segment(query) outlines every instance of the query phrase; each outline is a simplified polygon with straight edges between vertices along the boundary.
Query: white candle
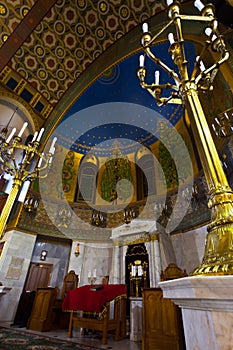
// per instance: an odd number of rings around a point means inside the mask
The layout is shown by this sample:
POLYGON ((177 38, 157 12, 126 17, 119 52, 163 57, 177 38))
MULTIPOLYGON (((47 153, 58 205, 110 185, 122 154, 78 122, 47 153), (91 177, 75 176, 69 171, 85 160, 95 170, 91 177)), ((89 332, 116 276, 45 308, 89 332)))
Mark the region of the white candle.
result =
POLYGON ((198 10, 201 11, 202 11, 202 10, 205 6, 203 4, 200 0, 195 0, 194 2, 194 6, 197 7, 198 10))
MULTIPOLYGON (((38 163, 38 168, 40 168, 43 160, 43 156, 42 158, 41 156, 38 163)), ((42 153, 42 156, 45 154, 43 153, 42 153)))
POLYGON ((138 267, 138 276, 142 276, 143 274, 142 267, 140 264, 138 267))
POLYGON ((6 140, 6 143, 9 143, 16 131, 16 128, 13 128, 10 134, 6 140))
POLYGON ((201 72, 205 71, 205 69, 206 69, 204 64, 203 61, 200 61, 199 64, 200 64, 200 68, 201 72))
POLYGON ((32 141, 33 143, 36 139, 38 134, 38 132, 37 130, 34 134, 32 141))
POLYGON ((148 24, 147 23, 143 23, 142 28, 143 33, 147 33, 148 31, 148 24))
POLYGON ((88 274, 88 278, 91 278, 91 271, 89 269, 88 274))
POLYGON ((140 55, 139 58, 139 65, 140 67, 144 67, 145 58, 144 55, 140 55))
POLYGON ((93 273, 93 277, 96 278, 96 269, 94 269, 93 273))
POLYGON ((50 147, 49 153, 54 154, 55 150, 55 147, 54 146, 57 140, 57 137, 54 137, 52 143, 50 147))
POLYGON ((205 68, 203 61, 200 60, 200 56, 196 56, 196 60, 199 64, 201 72, 202 72, 206 69, 205 68))
MULTIPOLYGON (((177 87, 179 87, 179 83, 180 84, 175 78, 174 76, 174 80, 177 87)), ((175 72, 175 76, 178 77, 178 76, 175 72)))
POLYGON ((168 35, 168 39, 170 43, 171 46, 174 42, 175 42, 173 33, 169 33, 168 35))
POLYGON ((39 142, 41 138, 44 131, 44 127, 43 129, 42 127, 36 140, 38 142, 39 142))
POLYGON ((18 135, 18 137, 21 137, 26 128, 28 124, 28 122, 25 122, 22 127, 18 135))
POLYGON ((159 85, 159 80, 160 72, 159 71, 155 71, 155 84, 158 85, 159 85))
MULTIPOLYGON (((205 34, 208 36, 210 36, 212 32, 212 29, 208 27, 208 28, 205 29, 205 34)), ((215 34, 212 36, 212 41, 214 41, 217 37, 215 34)))

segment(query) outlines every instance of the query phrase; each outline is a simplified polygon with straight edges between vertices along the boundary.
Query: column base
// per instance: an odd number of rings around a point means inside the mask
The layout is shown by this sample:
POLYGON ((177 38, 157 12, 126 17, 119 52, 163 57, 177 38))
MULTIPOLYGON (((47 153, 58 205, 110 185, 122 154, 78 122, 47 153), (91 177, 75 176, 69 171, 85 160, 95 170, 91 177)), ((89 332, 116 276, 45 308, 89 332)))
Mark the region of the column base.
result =
POLYGON ((197 275, 201 276, 216 275, 214 276, 229 275, 233 275, 233 261, 229 261, 227 262, 217 262, 210 264, 201 264, 200 266, 193 270, 193 272, 189 275, 192 276, 197 276, 197 275))

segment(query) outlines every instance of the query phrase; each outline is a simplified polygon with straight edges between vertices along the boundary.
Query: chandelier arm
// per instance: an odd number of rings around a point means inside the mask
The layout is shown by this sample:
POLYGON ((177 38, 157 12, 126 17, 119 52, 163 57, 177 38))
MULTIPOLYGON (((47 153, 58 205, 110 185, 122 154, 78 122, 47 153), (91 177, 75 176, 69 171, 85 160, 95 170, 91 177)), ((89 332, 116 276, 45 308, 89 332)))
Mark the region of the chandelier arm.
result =
POLYGON ((170 68, 158 58, 152 53, 149 47, 147 47, 146 46, 145 51, 149 58, 150 58, 159 66, 169 74, 173 79, 177 81, 179 78, 179 83, 180 81, 179 77, 178 77, 176 72, 170 68))
POLYGON ((217 22, 215 18, 213 17, 206 16, 192 15, 184 15, 180 14, 179 17, 182 20, 193 21, 197 22, 198 21, 208 23, 214 23, 213 25, 215 29, 216 27, 216 22, 217 22))
POLYGON ((182 32, 182 27, 181 22, 180 15, 175 15, 174 18, 174 22, 176 30, 177 37, 180 48, 180 53, 182 62, 180 66, 180 68, 183 67, 181 68, 183 69, 179 69, 180 73, 180 75, 184 81, 188 81, 188 75, 187 62, 185 54, 184 44, 184 40, 182 32))
MULTIPOLYGON (((224 53, 224 57, 223 57, 220 59, 210 67, 203 72, 202 72, 196 77, 195 81, 196 85, 201 79, 209 74, 209 76, 211 72, 214 73, 214 78, 216 74, 215 74, 214 70, 219 70, 220 65, 222 64, 229 59, 229 51, 226 50, 224 53)), ((211 77, 210 75, 210 79, 211 81, 211 77)))
POLYGON ((146 50, 147 46, 151 46, 151 45, 155 44, 157 38, 174 22, 173 19, 171 20, 156 34, 145 44, 144 48, 145 48, 146 50))
POLYGON ((191 81, 195 81, 195 77, 199 68, 200 61, 201 61, 204 54, 208 49, 209 45, 210 47, 211 42, 210 40, 206 40, 204 45, 199 56, 199 58, 195 63, 194 68, 191 75, 190 80, 191 81))

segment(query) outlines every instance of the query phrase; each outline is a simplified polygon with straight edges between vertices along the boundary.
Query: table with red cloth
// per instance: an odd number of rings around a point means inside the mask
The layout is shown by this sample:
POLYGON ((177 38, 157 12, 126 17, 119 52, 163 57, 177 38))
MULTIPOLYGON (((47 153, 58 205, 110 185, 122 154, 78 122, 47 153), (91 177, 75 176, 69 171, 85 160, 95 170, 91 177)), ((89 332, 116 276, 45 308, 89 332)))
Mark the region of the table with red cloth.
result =
POLYGON ((93 313, 97 313, 102 311, 104 305, 114 299, 120 296, 126 296, 126 288, 124 284, 107 284, 109 285, 85 285, 75 289, 69 291, 62 304, 62 311, 76 311, 80 310, 81 311, 93 313), (101 289, 98 289, 99 286, 101 286, 101 289))

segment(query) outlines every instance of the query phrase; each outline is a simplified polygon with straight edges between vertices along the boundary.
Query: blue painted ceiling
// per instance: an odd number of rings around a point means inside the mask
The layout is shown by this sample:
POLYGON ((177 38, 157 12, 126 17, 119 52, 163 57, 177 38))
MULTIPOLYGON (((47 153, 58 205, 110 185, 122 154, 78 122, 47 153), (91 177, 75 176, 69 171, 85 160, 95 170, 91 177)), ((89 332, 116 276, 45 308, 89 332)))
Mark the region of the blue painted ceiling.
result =
MULTIPOLYGON (((76 152, 83 154, 90 152, 96 153, 99 156, 107 156, 112 148, 112 141, 118 139, 122 146, 121 151, 126 154, 135 151, 135 147, 142 145, 149 146, 154 143, 157 139, 156 133, 159 126, 157 118, 166 118, 174 127, 183 114, 183 109, 182 105, 175 105, 171 104, 166 106, 158 107, 152 97, 146 90, 141 88, 136 73, 141 52, 133 55, 127 58, 123 61, 110 69, 90 87, 85 91, 82 95, 72 106, 68 111, 58 128, 59 140, 64 146, 76 152)), ((175 82, 169 76, 146 57, 146 67, 148 71, 148 82, 152 83, 154 79, 154 70, 160 70, 160 83, 175 82)), ((168 43, 158 44, 155 48, 156 55, 165 62, 171 68, 176 70, 168 53, 168 43)), ((194 47, 190 42, 186 47, 189 68, 190 70, 195 59, 194 47)), ((164 91, 164 95, 168 95, 168 91, 164 91)))

